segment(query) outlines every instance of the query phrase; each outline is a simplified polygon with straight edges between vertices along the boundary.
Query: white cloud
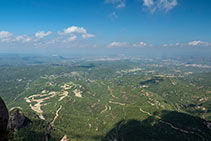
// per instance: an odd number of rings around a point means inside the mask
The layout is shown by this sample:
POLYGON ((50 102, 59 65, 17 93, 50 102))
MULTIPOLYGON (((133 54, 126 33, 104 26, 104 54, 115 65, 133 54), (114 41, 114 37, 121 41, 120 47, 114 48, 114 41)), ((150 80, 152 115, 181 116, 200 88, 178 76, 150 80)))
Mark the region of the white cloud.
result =
POLYGON ((199 40, 195 41, 188 42, 189 47, 190 46, 208 46, 210 44, 208 42, 204 42, 199 40))
POLYGON ((40 31, 41 32, 37 32, 35 33, 35 37, 39 38, 40 39, 50 35, 51 34, 53 33, 49 31, 48 32, 40 31))
POLYGON ((15 41, 21 41, 25 43, 25 42, 29 42, 33 40, 29 37, 25 35, 20 35, 22 36, 17 36, 15 37, 15 41))
POLYGON ((7 31, 0 31, 0 39, 7 38, 11 37, 13 34, 7 31))
POLYGON ((167 12, 172 9, 176 6, 177 6, 178 2, 177 4, 177 0, 143 0, 143 5, 146 7, 153 13, 157 10, 163 11, 161 10, 163 10, 167 12))
POLYGON ((148 45, 148 44, 142 41, 141 42, 132 44, 133 43, 123 42, 112 42, 107 46, 108 48, 119 47, 132 47, 130 48, 137 47, 142 47, 151 46, 153 45, 148 45))
POLYGON ((5 45, 14 46, 28 46, 37 48, 40 47, 59 47, 65 47, 70 46, 79 47, 88 45, 89 43, 86 39, 95 37, 95 35, 87 32, 87 31, 85 28, 76 26, 72 26, 63 30, 63 32, 57 32, 59 33, 52 36, 50 36, 52 33, 53 32, 47 31, 48 32, 42 31, 36 32, 33 37, 27 34, 25 35, 15 35, 7 31, 0 31, 0 46, 7 46, 5 45), (80 42, 74 41, 78 39, 80 42), (44 38, 48 36, 50 38, 44 38))
POLYGON ((105 3, 110 3, 116 5, 116 8, 122 8, 126 7, 126 0, 105 0, 105 3))
POLYGON ((70 37, 69 37, 65 40, 63 41, 65 42, 69 42, 73 41, 77 39, 77 36, 73 35, 70 37))
POLYGON ((153 4, 154 6, 154 1, 152 0, 142 0, 144 1, 144 5, 148 7, 152 6, 153 4))
POLYGON ((85 39, 95 37, 95 35, 94 34, 90 34, 86 33, 88 34, 83 34, 82 37, 83 38, 85 39))
POLYGON ((123 2, 119 4, 115 7, 120 8, 124 8, 126 6, 125 2, 123 2))
POLYGON ((87 33, 86 29, 82 27, 72 26, 70 27, 69 27, 65 29, 64 30, 63 34, 68 34, 75 33, 79 33, 86 34, 87 33))
POLYGON ((129 43, 127 42, 113 42, 108 45, 109 48, 118 47, 125 47, 129 46, 129 43))
POLYGON ((182 45, 181 44, 177 42, 175 45, 178 46, 182 45))
POLYGON ((178 42, 176 43, 164 44, 161 46, 165 47, 174 47, 179 46, 183 46, 185 45, 178 42))
POLYGON ((180 47, 195 46, 211 46, 211 43, 198 40, 194 40, 196 41, 192 41, 185 43, 178 43, 180 42, 174 43, 164 44, 161 46, 166 47, 180 47))
POLYGON ((12 40, 12 38, 13 34, 7 31, 0 31, 0 42, 11 42, 12 40))
POLYGON ((7 31, 0 31, 0 42, 9 43, 14 43, 20 41, 24 43, 27 42, 31 41, 32 39, 26 35, 24 35, 16 36, 11 33, 7 31))
POLYGON ((71 35, 70 39, 73 37, 77 37, 75 39, 78 37, 74 34, 81 34, 81 37, 84 39, 95 37, 95 35, 93 34, 88 33, 86 29, 82 27, 72 26, 70 27, 69 27, 63 30, 65 31, 61 32, 58 32, 59 35, 71 35))
POLYGON ((138 47, 147 46, 147 43, 143 42, 141 42, 137 44, 133 44, 133 47, 138 47))

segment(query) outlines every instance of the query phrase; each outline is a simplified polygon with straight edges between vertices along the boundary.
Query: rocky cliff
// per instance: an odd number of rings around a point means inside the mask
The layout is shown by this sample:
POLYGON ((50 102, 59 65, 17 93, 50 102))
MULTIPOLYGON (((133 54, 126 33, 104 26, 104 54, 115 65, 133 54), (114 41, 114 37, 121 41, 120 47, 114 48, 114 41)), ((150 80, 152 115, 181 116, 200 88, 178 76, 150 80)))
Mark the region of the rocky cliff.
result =
POLYGON ((7 127, 9 116, 8 110, 4 102, 1 98, 0 96, 0 139, 1 141, 6 140, 7 140, 7 127))
POLYGON ((8 124, 8 129, 12 130, 14 132, 18 131, 21 127, 23 127, 25 120, 26 119, 22 111, 18 109, 17 109, 13 111, 12 111, 9 117, 8 124))

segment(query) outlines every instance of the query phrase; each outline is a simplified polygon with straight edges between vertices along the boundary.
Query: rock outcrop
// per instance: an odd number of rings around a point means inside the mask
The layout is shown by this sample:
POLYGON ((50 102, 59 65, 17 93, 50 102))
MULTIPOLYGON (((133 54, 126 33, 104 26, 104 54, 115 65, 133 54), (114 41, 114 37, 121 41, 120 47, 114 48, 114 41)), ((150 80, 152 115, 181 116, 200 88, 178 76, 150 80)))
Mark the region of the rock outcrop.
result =
POLYGON ((23 127, 25 120, 26 119, 23 113, 20 109, 16 109, 13 111, 12 112, 9 117, 8 125, 8 129, 12 130, 14 132, 18 131, 21 127, 23 127))
POLYGON ((0 96, 0 139, 1 141, 6 140, 7 140, 7 127, 9 116, 8 110, 4 102, 1 98, 0 96))

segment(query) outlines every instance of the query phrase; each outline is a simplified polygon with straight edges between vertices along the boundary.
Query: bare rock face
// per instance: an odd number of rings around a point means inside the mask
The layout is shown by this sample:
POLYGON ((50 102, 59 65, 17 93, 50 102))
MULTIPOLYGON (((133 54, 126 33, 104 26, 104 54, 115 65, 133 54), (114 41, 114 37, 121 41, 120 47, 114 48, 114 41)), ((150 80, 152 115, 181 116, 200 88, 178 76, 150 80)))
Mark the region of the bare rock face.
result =
POLYGON ((8 129, 9 129, 15 132, 18 131, 22 126, 23 128, 23 125, 25 121, 25 117, 22 111, 18 109, 15 110, 10 114, 8 124, 8 129))
POLYGON ((66 135, 59 141, 69 141, 69 140, 66 135))
POLYGON ((7 140, 7 127, 9 116, 8 110, 4 102, 1 98, 0 96, 0 140, 4 141, 2 140, 7 140))

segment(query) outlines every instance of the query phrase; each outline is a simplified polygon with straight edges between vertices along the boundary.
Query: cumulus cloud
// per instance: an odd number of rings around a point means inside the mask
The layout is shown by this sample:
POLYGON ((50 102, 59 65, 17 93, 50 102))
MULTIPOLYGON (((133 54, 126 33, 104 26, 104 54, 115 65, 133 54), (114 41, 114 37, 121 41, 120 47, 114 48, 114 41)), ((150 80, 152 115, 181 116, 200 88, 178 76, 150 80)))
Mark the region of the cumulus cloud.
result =
POLYGON ((35 33, 35 37, 39 38, 40 39, 50 35, 51 34, 53 33, 49 31, 48 32, 40 31, 41 32, 37 32, 35 33))
POLYGON ((143 0, 143 5, 151 11, 151 13, 153 13, 158 10, 162 11, 163 10, 167 12, 172 9, 176 6, 177 6, 178 2, 177 4, 177 0, 143 0))
POLYGON ((7 31, 0 31, 0 42, 11 42, 13 34, 7 31))
POLYGON ((199 40, 195 41, 188 42, 189 47, 190 46, 208 46, 210 44, 208 42, 204 42, 199 40))
POLYGON ((117 9, 118 8, 122 8, 126 7, 126 0, 105 0, 105 3, 110 3, 115 5, 117 9))
POLYGON ((77 36, 73 35, 70 37, 69 37, 65 40, 63 41, 65 42, 69 42, 73 41, 77 39, 77 36))
POLYGON ((174 47, 179 46, 183 46, 185 45, 178 42, 176 43, 164 44, 161 46, 165 47, 174 47))
POLYGON ((83 38, 85 39, 95 37, 95 35, 93 34, 83 34, 82 37, 83 38))
POLYGON ((81 34, 81 37, 84 39, 95 37, 95 35, 93 34, 88 33, 86 29, 82 27, 74 26, 70 26, 72 27, 69 27, 63 30, 65 31, 61 32, 58 32, 59 35, 71 35, 70 39, 73 37, 75 37, 76 40, 77 36, 76 34, 81 34))
POLYGON ((15 41, 20 41, 26 43, 24 42, 29 42, 33 40, 29 37, 25 35, 19 35, 21 36, 16 36, 15 39, 15 41))
POLYGON ((63 34, 77 33, 81 33, 86 34, 87 33, 86 29, 82 27, 72 26, 70 27, 69 27, 65 29, 64 30, 63 34))
POLYGON ((142 41, 138 43, 134 43, 122 42, 112 42, 107 46, 108 48, 119 47, 128 47, 133 48, 140 47, 153 46, 151 44, 149 45, 146 43, 142 41))
POLYGON ((113 42, 108 45, 109 48, 118 47, 125 47, 129 46, 129 43, 127 42, 113 42))
POLYGON ((0 31, 0 39, 7 38, 11 37, 13 34, 7 31, 0 31))
POLYGON ((178 46, 182 45, 181 44, 177 42, 175 45, 178 46))
POLYGON ((154 1, 152 0, 142 0, 144 1, 144 5, 148 7, 152 7, 150 6, 154 5, 154 1))
POLYGON ((77 36, 74 35, 70 37, 69 36, 68 41, 73 41, 77 39, 77 36))
POLYGON ((147 43, 143 42, 141 42, 137 44, 133 44, 133 47, 140 47, 147 46, 147 43))
POLYGON ((177 43, 164 44, 161 46, 166 47, 182 47, 193 46, 197 46, 195 47, 200 46, 198 47, 203 46, 211 46, 211 43, 210 42, 206 42, 198 40, 194 40, 196 41, 192 41, 185 43, 181 43, 177 42, 177 43))
POLYGON ((47 32, 43 31, 36 32, 33 36, 22 34, 24 35, 15 35, 7 31, 0 31, 0 46, 2 45, 17 46, 21 45, 22 46, 39 47, 55 46, 56 47, 61 46, 59 47, 75 46, 75 47, 79 46, 83 46, 83 44, 86 44, 87 46, 88 42, 84 39, 86 39, 94 37, 96 36, 93 34, 88 33, 86 29, 82 27, 75 26, 71 26, 63 30, 63 32, 57 32, 60 34, 55 34, 53 36, 49 36, 49 35, 53 34, 52 32, 48 31, 47 32), (80 36, 80 42, 75 42, 80 36), (49 38, 44 38, 48 36, 49 38))

